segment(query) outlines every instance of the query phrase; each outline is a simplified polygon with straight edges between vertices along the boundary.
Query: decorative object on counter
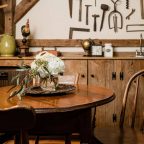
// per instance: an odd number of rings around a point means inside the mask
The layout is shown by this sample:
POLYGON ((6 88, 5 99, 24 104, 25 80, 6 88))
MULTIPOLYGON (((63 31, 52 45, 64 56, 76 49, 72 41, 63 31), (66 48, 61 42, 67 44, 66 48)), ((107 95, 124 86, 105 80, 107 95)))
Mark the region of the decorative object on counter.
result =
POLYGON ((90 39, 88 39, 81 42, 81 43, 84 50, 86 54, 84 55, 87 56, 91 56, 91 48, 94 44, 94 42, 90 39))
POLYGON ((86 32, 90 32, 90 29, 84 28, 82 28, 70 27, 69 34, 69 39, 72 39, 73 35, 73 31, 79 31, 86 32))
POLYGON ((138 50, 140 51, 136 50, 136 57, 144 57, 143 44, 143 37, 141 33, 140 35, 140 50, 138 50))
POLYGON ((114 0, 116 1, 112 0, 111 1, 113 2, 114 6, 114 10, 109 13, 108 19, 109 29, 113 29, 114 27, 114 31, 118 31, 116 30, 121 29, 123 28, 123 18, 122 14, 118 11, 117 10, 117 6, 116 8, 117 4, 117 2, 120 0, 114 0), (112 15, 113 17, 112 22, 113 20, 113 27, 111 23, 111 19, 112 15), (120 25, 118 26, 117 22, 120 22, 120 25), (120 18, 120 20, 117 19, 120 18))
POLYGON ((91 53, 92 56, 101 56, 99 57, 103 56, 103 49, 101 45, 94 45, 96 46, 92 46, 91 53))
POLYGON ((1 39, 0 46, 0 52, 1 56, 7 57, 14 56, 16 51, 16 45, 14 37, 8 34, 3 34, 1 39))
POLYGON ((135 9, 132 9, 132 11, 130 13, 126 18, 126 19, 130 20, 130 17, 133 13, 134 15, 135 9))
POLYGON ((105 4, 101 4, 101 8, 103 11, 101 23, 100 28, 100 32, 102 30, 105 17, 106 10, 107 12, 109 10, 109 6, 105 4))
POLYGON ((21 27, 21 32, 23 37, 22 42, 22 46, 20 48, 20 55, 23 56, 29 56, 29 51, 28 40, 27 39, 30 34, 29 20, 29 18, 26 23, 26 24, 21 27))
POLYGON ((91 16, 94 18, 94 22, 93 29, 95 31, 97 31, 97 24, 96 19, 101 16, 94 14, 91 16))
POLYGON ((69 0, 69 8, 70 16, 72 19, 72 14, 73 4, 73 0, 69 0))
POLYGON ((144 19, 144 0, 140 0, 140 4, 141 12, 141 19, 144 19))
POLYGON ((130 24, 126 25, 126 32, 140 32, 144 31, 144 24, 130 24))
POLYGON ((104 52, 104 56, 107 57, 113 57, 113 48, 111 43, 105 43, 104 52))
POLYGON ((80 1, 79 6, 79 21, 82 21, 82 0, 78 0, 80 1))
POLYGON ((86 25, 90 24, 89 23, 89 7, 93 5, 85 5, 86 9, 86 25))
POLYGON ((28 71, 26 72, 28 72, 21 80, 21 76, 20 74, 12 79, 12 81, 16 80, 20 80, 18 83, 19 86, 16 85, 11 89, 16 88, 14 91, 12 91, 9 97, 10 98, 17 95, 20 99, 25 94, 25 90, 27 86, 28 88, 32 82, 32 78, 33 80, 33 86, 35 86, 38 77, 40 83, 38 85, 37 83, 36 87, 39 85, 43 90, 54 91, 55 91, 58 85, 58 83, 57 82, 59 73, 60 73, 64 72, 65 66, 63 61, 59 58, 52 54, 47 52, 48 51, 43 51, 36 55, 36 56, 34 61, 32 62, 30 67, 25 66, 21 66, 22 69, 27 69, 28 71))

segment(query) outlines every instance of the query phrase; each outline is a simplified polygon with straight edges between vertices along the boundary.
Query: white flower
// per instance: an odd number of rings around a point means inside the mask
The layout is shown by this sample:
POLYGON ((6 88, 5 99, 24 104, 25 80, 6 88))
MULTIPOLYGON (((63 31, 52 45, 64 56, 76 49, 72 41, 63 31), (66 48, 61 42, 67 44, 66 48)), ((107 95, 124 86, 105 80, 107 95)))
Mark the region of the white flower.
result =
POLYGON ((38 75, 42 78, 47 78, 51 76, 49 75, 56 75, 62 72, 64 72, 64 68, 65 68, 64 62, 58 57, 57 57, 54 55, 45 51, 42 52, 37 55, 36 55, 35 59, 31 64, 31 70, 33 71, 34 75, 38 75))

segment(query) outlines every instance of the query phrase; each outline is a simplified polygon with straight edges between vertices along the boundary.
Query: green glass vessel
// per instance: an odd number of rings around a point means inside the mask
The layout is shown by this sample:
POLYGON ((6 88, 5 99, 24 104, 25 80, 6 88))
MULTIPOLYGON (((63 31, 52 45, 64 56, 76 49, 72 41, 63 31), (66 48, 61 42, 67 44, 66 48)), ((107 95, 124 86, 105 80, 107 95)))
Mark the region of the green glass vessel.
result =
POLYGON ((0 55, 3 56, 7 57, 12 56, 14 56, 16 51, 16 45, 15 40, 13 36, 7 34, 3 34, 2 39, 1 37, 0 48, 0 55))

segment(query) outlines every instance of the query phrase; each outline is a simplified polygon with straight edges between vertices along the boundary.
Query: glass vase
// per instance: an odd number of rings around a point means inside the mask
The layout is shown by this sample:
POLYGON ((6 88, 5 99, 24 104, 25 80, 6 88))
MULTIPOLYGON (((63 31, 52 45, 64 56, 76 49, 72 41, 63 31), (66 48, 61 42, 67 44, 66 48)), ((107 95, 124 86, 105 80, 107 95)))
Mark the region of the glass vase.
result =
POLYGON ((58 84, 58 76, 52 76, 49 78, 45 78, 41 79, 40 84, 41 88, 44 90, 52 91, 56 91, 58 84))

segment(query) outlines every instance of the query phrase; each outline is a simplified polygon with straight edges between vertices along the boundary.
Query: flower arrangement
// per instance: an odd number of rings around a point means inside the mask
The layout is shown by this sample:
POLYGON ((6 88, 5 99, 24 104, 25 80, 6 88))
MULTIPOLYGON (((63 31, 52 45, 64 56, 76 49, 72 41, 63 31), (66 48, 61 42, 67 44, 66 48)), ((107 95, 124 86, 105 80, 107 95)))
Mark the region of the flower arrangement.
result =
POLYGON ((34 76, 38 75, 39 77, 43 79, 47 78, 51 78, 51 76, 57 75, 62 72, 64 72, 64 67, 65 69, 64 62, 58 57, 57 57, 54 55, 45 51, 42 52, 37 55, 36 55, 35 59, 31 64, 31 71, 33 75, 34 76))
MULTIPOLYGON (((26 70, 26 74, 25 72, 23 77, 21 73, 21 72, 15 77, 12 79, 12 83, 15 80, 17 80, 17 84, 12 87, 11 89, 15 88, 18 84, 20 87, 21 88, 14 90, 16 91, 12 91, 9 97, 10 98, 16 95, 20 98, 24 93, 24 89, 31 83, 33 78, 39 77, 40 81, 41 82, 45 82, 49 81, 50 83, 53 82, 54 82, 54 77, 63 72, 64 72, 65 66, 63 61, 58 57, 52 54, 47 52, 48 51, 43 51, 41 52, 35 56, 35 60, 31 63, 30 67, 26 66, 19 66, 24 70, 26 70), (21 81, 20 79, 21 76, 21 81)), ((56 88, 56 85, 55 86, 56 88)))

